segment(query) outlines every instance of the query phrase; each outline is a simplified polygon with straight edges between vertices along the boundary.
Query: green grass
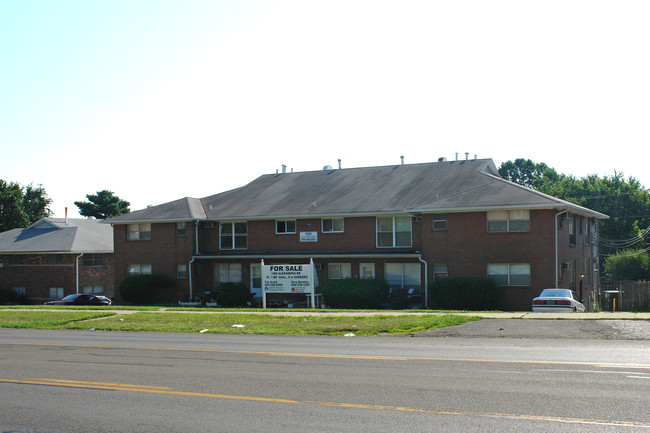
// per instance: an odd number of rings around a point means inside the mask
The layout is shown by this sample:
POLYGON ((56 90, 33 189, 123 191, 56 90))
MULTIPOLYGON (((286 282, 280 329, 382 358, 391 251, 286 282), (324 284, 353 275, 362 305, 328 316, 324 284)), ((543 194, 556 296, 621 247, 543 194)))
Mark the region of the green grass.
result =
POLYGON ((202 331, 209 333, 248 334, 338 335, 353 333, 360 336, 386 334, 406 334, 448 326, 459 325, 479 318, 453 315, 396 315, 346 316, 334 315, 320 316, 290 316, 263 314, 196 313, 184 312, 140 311, 121 315, 110 311, 102 312, 87 312, 63 309, 56 311, 0 311, 0 327, 51 329, 85 329, 92 328, 97 330, 116 331, 175 332, 195 333, 202 331), (233 325, 245 325, 242 327, 233 327, 233 325))
POLYGON ((57 329, 64 328, 71 324, 81 322, 86 324, 86 329, 88 326, 88 320, 108 317, 117 314, 110 312, 86 312, 64 311, 0 311, 0 328, 22 328, 45 329, 57 329))

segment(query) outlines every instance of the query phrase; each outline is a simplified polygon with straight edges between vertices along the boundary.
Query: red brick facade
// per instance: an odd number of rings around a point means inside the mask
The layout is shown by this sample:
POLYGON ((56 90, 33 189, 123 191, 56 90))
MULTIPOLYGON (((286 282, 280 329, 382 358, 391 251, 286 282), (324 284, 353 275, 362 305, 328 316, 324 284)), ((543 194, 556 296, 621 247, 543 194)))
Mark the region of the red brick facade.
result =
POLYGON ((0 288, 13 289, 23 291, 25 296, 34 302, 44 301, 74 293, 83 292, 91 287, 96 291, 110 298, 114 296, 114 255, 106 253, 97 256, 97 262, 84 264, 83 256, 79 254, 22 254, 0 255, 0 288))
POLYGON ((187 221, 185 235, 178 236, 175 223, 151 223, 151 240, 127 241, 127 224, 114 225, 115 287, 127 276, 129 264, 151 265, 151 272, 176 279, 179 290, 186 297, 215 289, 214 268, 216 263, 235 263, 241 271, 241 281, 252 286, 251 265, 258 265, 263 258, 266 264, 293 263, 308 263, 312 257, 318 268, 318 279, 322 285, 328 282, 328 268, 331 263, 349 264, 351 277, 359 277, 360 264, 373 264, 376 278, 384 278, 387 263, 407 263, 420 265, 420 290, 425 293, 425 284, 433 280, 434 265, 445 265, 448 277, 488 277, 488 264, 530 264, 530 286, 503 286, 503 310, 530 310, 531 301, 542 289, 556 286, 556 233, 559 287, 575 288, 577 294, 588 302, 590 293, 596 290, 597 265, 590 257, 597 257, 594 243, 596 236, 595 219, 571 215, 572 222, 552 210, 530 210, 530 230, 521 232, 488 232, 486 212, 447 213, 445 229, 434 229, 432 213, 412 218, 412 245, 407 248, 377 248, 377 217, 345 217, 343 233, 326 233, 322 231, 320 218, 297 219, 295 233, 276 234, 276 220, 252 220, 247 222, 247 249, 225 250, 219 248, 219 223, 201 223, 195 228, 194 222, 187 221), (302 232, 316 232, 317 242, 300 241, 302 232), (187 276, 178 278, 178 265, 187 264, 187 276), (570 225, 575 231, 575 236, 569 236, 570 225), (195 237, 198 232, 198 255, 195 237))

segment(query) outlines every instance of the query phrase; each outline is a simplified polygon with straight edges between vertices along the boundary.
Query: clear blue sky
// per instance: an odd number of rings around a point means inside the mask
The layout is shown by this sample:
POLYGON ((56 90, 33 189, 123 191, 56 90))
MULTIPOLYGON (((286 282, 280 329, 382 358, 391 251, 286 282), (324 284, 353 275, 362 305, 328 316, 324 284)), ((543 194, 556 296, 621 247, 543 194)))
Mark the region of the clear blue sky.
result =
POLYGON ((457 153, 493 159, 496 164, 521 157, 548 164, 560 173, 576 175, 625 173, 650 188, 649 152, 650 136, 650 3, 646 1, 355 1, 81 0, 0 0, 0 178, 22 184, 42 184, 53 201, 54 215, 62 217, 66 206, 73 217, 78 212, 73 202, 102 189, 112 190, 135 210, 187 196, 202 197, 240 186, 286 165, 290 171, 318 170, 341 159, 344 168, 399 163, 403 154, 406 163, 429 162, 443 156, 451 160, 457 153))

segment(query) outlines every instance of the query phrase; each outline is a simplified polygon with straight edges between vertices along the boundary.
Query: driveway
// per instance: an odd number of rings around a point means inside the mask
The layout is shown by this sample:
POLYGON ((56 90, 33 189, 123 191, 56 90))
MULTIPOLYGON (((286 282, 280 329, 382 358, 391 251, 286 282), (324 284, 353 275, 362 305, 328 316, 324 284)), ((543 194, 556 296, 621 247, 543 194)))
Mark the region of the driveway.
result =
POLYGON ((534 319, 486 319, 478 321, 470 322, 462 325, 421 332, 414 334, 415 337, 456 337, 497 338, 544 339, 548 338, 559 339, 591 339, 614 340, 650 340, 650 321, 644 320, 594 320, 534 319))

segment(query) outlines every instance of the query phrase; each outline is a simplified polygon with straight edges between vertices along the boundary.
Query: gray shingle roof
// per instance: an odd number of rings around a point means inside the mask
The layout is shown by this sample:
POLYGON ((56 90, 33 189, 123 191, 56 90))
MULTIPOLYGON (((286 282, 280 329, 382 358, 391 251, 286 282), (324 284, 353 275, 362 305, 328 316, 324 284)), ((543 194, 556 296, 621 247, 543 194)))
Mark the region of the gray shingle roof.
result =
POLYGON ((176 218, 221 220, 234 219, 254 219, 310 216, 367 215, 410 212, 446 212, 519 207, 559 209, 570 208, 574 211, 602 218, 604 215, 537 192, 533 190, 507 181, 499 177, 494 163, 489 159, 458 161, 302 172, 263 175, 241 188, 213 195, 199 200, 186 198, 111 219, 110 223, 124 223, 134 221, 172 220, 176 218), (186 203, 192 203, 195 207, 189 212, 186 203))
POLYGON ((0 253, 51 253, 55 252, 68 253, 113 253, 113 231, 111 226, 92 219, 68 219, 52 218, 43 218, 28 228, 22 229, 15 229, 0 233, 0 253))

